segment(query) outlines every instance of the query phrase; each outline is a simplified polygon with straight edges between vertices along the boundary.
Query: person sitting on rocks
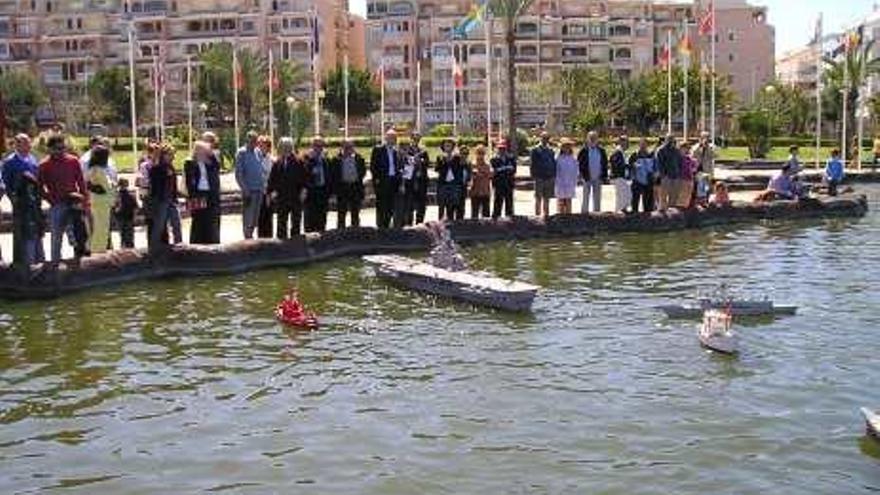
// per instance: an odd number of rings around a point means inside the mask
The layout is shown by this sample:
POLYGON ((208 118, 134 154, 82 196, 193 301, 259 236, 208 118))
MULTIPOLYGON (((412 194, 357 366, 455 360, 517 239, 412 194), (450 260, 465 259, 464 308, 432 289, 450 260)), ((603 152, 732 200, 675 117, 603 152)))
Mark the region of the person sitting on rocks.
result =
POLYGON ((727 184, 722 181, 716 181, 714 188, 714 193, 711 198, 710 203, 712 205, 720 207, 725 207, 730 205, 731 201, 729 196, 727 184))
POLYGON ((831 153, 831 157, 826 166, 823 179, 827 186, 829 196, 836 196, 838 187, 843 180, 845 175, 843 162, 840 157, 841 154, 839 149, 833 149, 831 153))
POLYGON ((803 195, 798 183, 793 179, 797 172, 792 163, 788 162, 783 166, 781 170, 770 179, 767 189, 756 198, 756 201, 793 200, 798 199, 803 195))

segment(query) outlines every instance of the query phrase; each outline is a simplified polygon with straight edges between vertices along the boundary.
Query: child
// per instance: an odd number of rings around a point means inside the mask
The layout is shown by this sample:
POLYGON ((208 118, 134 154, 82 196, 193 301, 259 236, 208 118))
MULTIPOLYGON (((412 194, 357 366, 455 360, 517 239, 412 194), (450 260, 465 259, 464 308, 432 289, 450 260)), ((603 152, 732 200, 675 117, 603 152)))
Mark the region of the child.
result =
POLYGON ((833 149, 831 152, 831 159, 828 161, 825 169, 824 178, 828 188, 828 194, 831 196, 837 196, 837 189, 844 177, 844 165, 840 158, 840 149, 833 149))
POLYGON ((728 189, 726 185, 723 181, 716 181, 714 188, 714 194, 711 199, 711 204, 716 206, 723 207, 730 205, 730 199, 728 193, 728 189))
POLYGON ((128 180, 124 178, 120 178, 118 182, 118 195, 114 206, 114 210, 119 228, 122 248, 129 249, 134 249, 134 225, 135 215, 137 208, 137 201, 133 192, 128 188, 129 184, 128 180))
POLYGON ((708 174, 701 172, 696 175, 695 205, 705 207, 708 203, 712 187, 711 187, 708 174))

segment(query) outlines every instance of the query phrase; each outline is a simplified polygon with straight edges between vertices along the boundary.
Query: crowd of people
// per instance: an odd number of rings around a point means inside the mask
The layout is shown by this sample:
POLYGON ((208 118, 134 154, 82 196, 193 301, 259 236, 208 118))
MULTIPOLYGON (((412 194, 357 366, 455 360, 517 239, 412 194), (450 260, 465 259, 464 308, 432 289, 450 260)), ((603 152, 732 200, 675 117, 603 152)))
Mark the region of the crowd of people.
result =
MULTIPOLYGON (((446 137, 433 163, 416 132, 402 146, 394 129, 386 131, 382 144, 372 149, 369 164, 348 139, 332 154, 320 136, 314 137, 307 149, 298 151, 292 138, 281 138, 275 154, 271 139, 250 131, 234 157, 234 177, 240 191, 243 237, 288 239, 304 232, 326 231, 331 204, 336 203, 336 228, 359 227, 366 194, 367 173, 375 197, 376 223, 381 230, 425 223, 431 179, 435 180, 439 221, 465 219, 469 198, 471 218, 497 218, 514 215, 514 193, 518 159, 507 140, 497 140, 493 150, 481 144, 473 149, 446 137)), ((85 153, 76 157, 61 134, 52 135, 46 140, 47 154, 40 163, 32 153, 30 137, 24 133, 14 137, 14 151, 3 160, 0 192, 5 191, 13 205, 14 262, 26 267, 44 261, 42 237, 49 231, 52 262, 60 261, 64 236, 68 238, 76 258, 112 249, 111 226, 119 230, 121 248, 134 248, 135 215, 142 212, 150 251, 183 241, 180 198, 191 219, 189 244, 219 244, 220 240, 222 158, 218 136, 205 131, 182 164, 182 179, 175 164, 177 150, 169 143, 149 140, 137 164, 134 185, 118 174, 107 139, 93 136, 85 153), (47 217, 42 212, 43 200, 50 204, 47 217)), ((557 150, 549 133, 543 132, 537 145, 529 151, 529 173, 534 184, 535 216, 549 217, 551 200, 556 199, 556 213, 571 215, 580 184, 582 213, 602 211, 602 185, 614 187, 614 211, 631 213, 730 203, 726 184, 714 180, 715 150, 706 132, 696 142, 678 142, 671 134, 660 139, 653 148, 645 137, 632 149, 629 137, 620 135, 609 152, 600 143, 598 133, 590 132, 577 153, 572 139, 559 138, 557 150)), ((796 175, 801 170, 796 147, 792 147, 790 157, 781 171, 773 176, 761 199, 798 199, 806 194, 796 175)), ((835 150, 824 175, 830 194, 835 194, 844 174, 840 153, 835 150)))
POLYGON ((715 151, 705 132, 697 143, 679 142, 672 136, 665 136, 652 150, 648 138, 642 138, 635 150, 631 150, 630 140, 625 134, 618 137, 610 153, 600 144, 598 133, 590 132, 578 154, 574 154, 574 141, 563 137, 559 142, 559 151, 554 150, 550 135, 545 132, 540 135, 540 143, 530 152, 530 174, 534 184, 536 216, 549 216, 551 198, 557 199, 557 213, 572 214, 572 203, 577 194, 577 184, 582 184, 581 213, 602 211, 602 185, 613 185, 615 203, 614 212, 630 212, 664 210, 671 207, 686 208, 711 202, 725 204, 729 201, 725 184, 719 182, 713 183, 715 151))

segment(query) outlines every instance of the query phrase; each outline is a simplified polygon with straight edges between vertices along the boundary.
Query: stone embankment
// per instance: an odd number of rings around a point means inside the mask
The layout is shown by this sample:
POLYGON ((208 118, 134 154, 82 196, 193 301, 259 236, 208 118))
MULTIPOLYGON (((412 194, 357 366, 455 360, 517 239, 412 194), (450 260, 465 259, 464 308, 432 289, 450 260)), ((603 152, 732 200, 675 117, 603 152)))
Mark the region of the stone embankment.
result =
MULTIPOLYGON (((173 246, 159 253, 150 254, 144 250, 120 250, 83 259, 78 267, 63 263, 59 267, 42 266, 25 273, 6 267, 0 268, 0 299, 31 299, 50 298, 82 290, 132 282, 163 278, 231 274, 272 267, 299 266, 342 257, 384 253, 425 252, 431 247, 432 233, 427 225, 400 230, 378 230, 371 227, 331 231, 321 234, 310 234, 290 240, 253 240, 215 246, 173 246)), ((613 213, 560 215, 545 220, 531 217, 520 217, 498 220, 465 220, 449 224, 454 240, 469 243, 542 238, 564 238, 628 232, 663 232, 774 220, 812 219, 835 217, 854 218, 864 216, 869 208, 864 195, 847 195, 841 197, 799 202, 737 203, 729 207, 630 215, 613 213)))

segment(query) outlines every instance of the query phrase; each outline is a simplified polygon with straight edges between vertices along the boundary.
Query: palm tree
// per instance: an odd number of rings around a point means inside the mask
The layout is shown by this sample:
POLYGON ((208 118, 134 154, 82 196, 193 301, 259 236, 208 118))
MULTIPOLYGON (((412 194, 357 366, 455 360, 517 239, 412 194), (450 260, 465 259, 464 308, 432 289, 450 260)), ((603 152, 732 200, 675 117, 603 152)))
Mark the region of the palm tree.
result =
MULTIPOLYGON (((825 62, 831 68, 825 72, 827 87, 836 95, 844 92, 848 108, 847 114, 841 117, 846 120, 847 128, 855 130, 856 126, 856 111, 860 96, 870 76, 880 73, 880 59, 873 56, 874 39, 864 42, 859 42, 854 49, 848 49, 842 59, 826 58, 825 62)), ((848 150, 852 147, 852 142, 845 143, 848 150)))
POLYGON ((507 77, 507 107, 508 137, 512 151, 516 154, 516 133, 517 129, 516 118, 516 87, 515 60, 514 56, 516 36, 516 23, 520 16, 525 13, 534 2, 534 0, 490 0, 488 6, 493 15, 503 19, 505 30, 507 77))

